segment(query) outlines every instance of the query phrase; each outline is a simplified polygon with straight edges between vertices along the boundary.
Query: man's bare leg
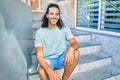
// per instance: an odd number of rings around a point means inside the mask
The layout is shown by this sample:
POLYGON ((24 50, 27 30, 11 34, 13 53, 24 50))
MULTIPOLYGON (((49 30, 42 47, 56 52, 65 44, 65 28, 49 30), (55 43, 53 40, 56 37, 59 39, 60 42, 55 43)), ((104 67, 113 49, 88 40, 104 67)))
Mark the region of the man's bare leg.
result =
POLYGON ((73 64, 69 64, 65 65, 64 70, 64 71, 63 75, 62 80, 68 80, 68 79, 76 66, 79 60, 80 54, 80 53, 77 49, 74 54, 75 59, 74 60, 73 64))
POLYGON ((41 80, 49 80, 47 75, 43 68, 41 67, 39 67, 38 71, 40 79, 41 80))

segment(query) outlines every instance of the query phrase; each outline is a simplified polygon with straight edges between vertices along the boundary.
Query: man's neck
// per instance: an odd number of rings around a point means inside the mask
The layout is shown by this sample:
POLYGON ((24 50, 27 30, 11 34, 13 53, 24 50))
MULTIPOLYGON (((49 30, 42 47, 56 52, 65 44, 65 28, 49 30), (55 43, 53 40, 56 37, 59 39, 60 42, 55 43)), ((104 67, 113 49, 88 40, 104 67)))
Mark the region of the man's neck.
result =
POLYGON ((49 30, 50 29, 52 29, 56 28, 56 25, 48 25, 49 30))

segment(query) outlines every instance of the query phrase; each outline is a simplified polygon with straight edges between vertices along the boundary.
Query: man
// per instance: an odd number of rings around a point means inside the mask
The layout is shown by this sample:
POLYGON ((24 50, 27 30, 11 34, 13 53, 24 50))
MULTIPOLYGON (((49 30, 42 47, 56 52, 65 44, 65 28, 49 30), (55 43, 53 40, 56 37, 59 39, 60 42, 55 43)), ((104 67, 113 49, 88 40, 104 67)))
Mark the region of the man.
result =
POLYGON ((60 17, 60 9, 58 5, 53 3, 49 4, 46 12, 42 20, 43 22, 41 27, 38 31, 37 29, 35 41, 36 57, 39 64, 40 64, 38 68, 38 72, 40 77, 40 80, 59 80, 60 78, 59 74, 53 70, 55 69, 64 67, 64 72, 62 78, 62 80, 68 80, 68 79, 76 66, 79 60, 80 52, 78 50, 79 45, 78 44, 70 31, 71 30, 67 27, 65 27, 60 17), (68 48, 66 42, 69 41, 70 45, 68 48))

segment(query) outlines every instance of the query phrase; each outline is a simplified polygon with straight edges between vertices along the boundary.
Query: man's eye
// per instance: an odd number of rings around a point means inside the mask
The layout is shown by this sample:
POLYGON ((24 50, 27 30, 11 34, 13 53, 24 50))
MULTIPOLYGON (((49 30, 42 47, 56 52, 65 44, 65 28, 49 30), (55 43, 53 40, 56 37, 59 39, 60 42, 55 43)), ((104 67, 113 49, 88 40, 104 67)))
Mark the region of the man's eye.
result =
POLYGON ((53 13, 49 13, 52 15, 53 15, 53 13))
POLYGON ((56 15, 58 16, 60 14, 57 13, 56 15))

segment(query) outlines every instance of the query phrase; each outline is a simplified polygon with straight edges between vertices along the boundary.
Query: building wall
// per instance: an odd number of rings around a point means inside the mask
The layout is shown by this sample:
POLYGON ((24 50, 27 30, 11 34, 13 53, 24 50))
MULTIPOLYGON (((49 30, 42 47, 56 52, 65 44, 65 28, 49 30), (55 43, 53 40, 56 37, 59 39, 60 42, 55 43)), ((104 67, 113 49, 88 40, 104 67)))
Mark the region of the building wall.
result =
POLYGON ((33 48, 32 33, 32 16, 31 7, 23 3, 19 0, 0 0, 0 80, 27 80, 27 69, 31 64, 31 52, 33 48))
POLYGON ((73 24, 72 26, 73 22, 72 23, 73 19, 73 15, 74 11, 72 7, 71 1, 66 1, 68 0, 64 1, 61 1, 58 3, 61 9, 61 15, 63 22, 67 25, 65 26, 73 27, 73 24))
POLYGON ((102 51, 112 55, 112 64, 116 65, 116 66, 120 67, 120 63, 119 65, 120 59, 120 37, 112 36, 108 35, 110 36, 106 35, 102 35, 96 34, 95 36, 95 40, 101 42, 102 44, 102 51))
POLYGON ((48 4, 51 3, 55 3, 59 4, 59 7, 60 5, 62 15, 61 15, 63 18, 64 23, 68 25, 70 27, 75 27, 75 0, 65 0, 54 2, 57 0, 52 0, 44 1, 46 0, 41 0, 41 4, 42 2, 41 7, 42 11, 32 12, 33 14, 33 28, 37 28, 40 24, 40 22, 39 22, 42 18, 46 10, 48 4), (35 20, 35 24, 34 22, 35 20))

